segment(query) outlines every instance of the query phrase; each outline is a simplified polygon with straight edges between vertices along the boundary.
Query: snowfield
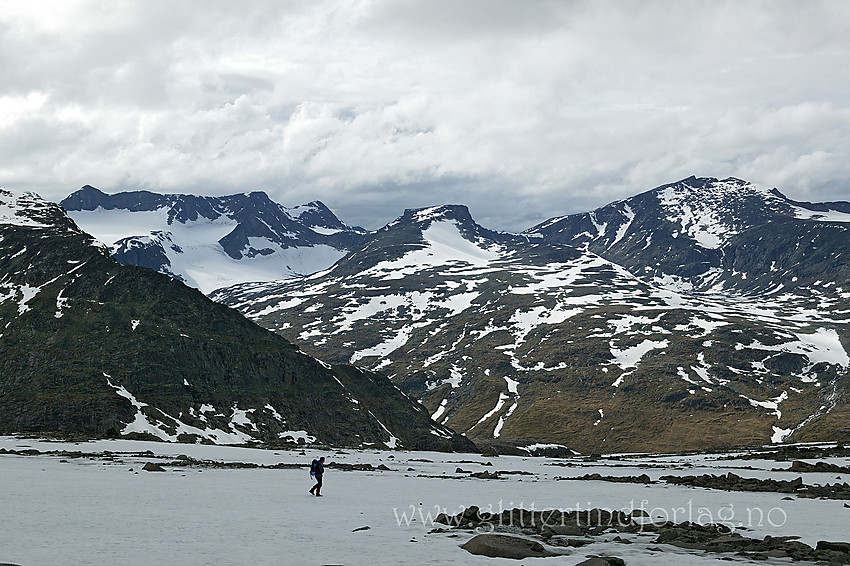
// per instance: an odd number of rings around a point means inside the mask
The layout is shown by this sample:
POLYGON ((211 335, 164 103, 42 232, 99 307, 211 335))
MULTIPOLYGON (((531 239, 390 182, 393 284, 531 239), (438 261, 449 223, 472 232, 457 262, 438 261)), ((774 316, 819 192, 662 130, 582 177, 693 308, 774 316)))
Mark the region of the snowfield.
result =
MULTIPOLYGON (((109 248, 113 254, 125 246, 131 248, 161 242, 163 252, 169 263, 168 268, 171 275, 177 275, 187 284, 207 293, 219 288, 246 282, 277 280, 309 274, 325 269, 345 255, 346 251, 322 244, 283 247, 278 243, 267 238, 250 237, 241 257, 237 260, 226 253, 220 241, 238 227, 238 221, 225 213, 212 220, 202 216, 197 221, 170 222, 169 217, 173 212, 170 205, 150 211, 132 211, 121 209, 72 210, 67 213, 81 228, 109 248), (134 242, 119 244, 124 238, 134 238, 134 242)), ((335 232, 326 230, 325 234, 335 232)))
MULTIPOLYGON (((429 534, 437 510, 453 513, 472 505, 495 510, 522 507, 529 509, 645 509, 654 520, 712 520, 746 528, 742 533, 746 537, 793 536, 814 547, 818 540, 848 541, 850 514, 843 501, 794 498, 778 493, 731 492, 681 487, 663 483, 646 485, 587 481, 559 481, 554 478, 595 473, 620 476, 647 474, 655 481, 662 475, 724 474, 729 470, 745 477, 792 479, 800 476, 808 485, 835 481, 835 473, 769 472, 774 467, 788 468, 788 463, 760 460, 722 460, 723 455, 667 456, 624 456, 592 462, 578 456, 570 459, 497 457, 463 454, 334 450, 276 451, 232 447, 125 441, 68 443, 1 437, 0 448, 8 450, 79 451, 100 456, 0 454, 0 506, 4 522, 0 534, 0 562, 19 564, 137 565, 162 563, 187 565, 454 564, 495 565, 521 562, 472 555, 458 547, 474 534, 465 530, 429 534), (306 465, 321 454, 330 462, 384 464, 390 471, 343 471, 329 467, 325 477, 324 497, 318 499, 306 493, 311 484, 306 465), (298 469, 228 469, 170 465, 180 454, 201 460, 263 464, 294 463, 306 466, 298 469), (469 471, 524 471, 531 475, 507 475, 505 480, 481 480, 455 473, 457 466, 469 471), (147 472, 140 469, 148 461, 164 464, 167 472, 147 472)), ((737 562, 749 562, 733 555, 708 554, 654 543, 655 534, 622 535, 633 544, 614 543, 615 533, 598 537, 593 545, 569 549, 570 555, 534 560, 534 564, 575 565, 591 554, 619 556, 629 565, 712 564, 721 558, 737 562)), ((850 458, 832 458, 831 463, 848 466, 850 458)), ((767 564, 789 564, 788 559, 768 559, 767 564)))

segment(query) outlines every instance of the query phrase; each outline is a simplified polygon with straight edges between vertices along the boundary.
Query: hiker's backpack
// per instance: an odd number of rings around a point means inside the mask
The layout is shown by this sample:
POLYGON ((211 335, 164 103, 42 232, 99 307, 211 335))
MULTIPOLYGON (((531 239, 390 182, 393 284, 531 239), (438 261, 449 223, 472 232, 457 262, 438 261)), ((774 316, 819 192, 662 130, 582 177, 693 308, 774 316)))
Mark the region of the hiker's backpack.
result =
POLYGON ((315 477, 319 462, 317 459, 314 459, 311 464, 310 469, 310 475, 315 477))

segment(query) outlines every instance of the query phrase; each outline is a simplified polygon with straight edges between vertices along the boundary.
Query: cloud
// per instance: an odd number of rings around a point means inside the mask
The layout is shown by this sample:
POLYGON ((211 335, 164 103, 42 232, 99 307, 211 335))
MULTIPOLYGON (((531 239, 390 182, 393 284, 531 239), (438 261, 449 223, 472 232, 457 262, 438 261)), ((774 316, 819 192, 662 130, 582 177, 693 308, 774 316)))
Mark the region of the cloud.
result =
POLYGON ((56 201, 87 182, 110 192, 135 188, 214 194, 262 189, 287 206, 321 198, 347 221, 375 228, 410 207, 449 202, 468 204, 478 221, 496 229, 520 229, 557 214, 586 210, 689 175, 734 176, 777 187, 794 199, 825 200, 850 199, 850 106, 847 102, 850 7, 842 2, 811 2, 804 11, 794 2, 646 2, 636 3, 403 0, 395 2, 193 2, 4 2, 0 18, 0 185, 36 190, 56 201))

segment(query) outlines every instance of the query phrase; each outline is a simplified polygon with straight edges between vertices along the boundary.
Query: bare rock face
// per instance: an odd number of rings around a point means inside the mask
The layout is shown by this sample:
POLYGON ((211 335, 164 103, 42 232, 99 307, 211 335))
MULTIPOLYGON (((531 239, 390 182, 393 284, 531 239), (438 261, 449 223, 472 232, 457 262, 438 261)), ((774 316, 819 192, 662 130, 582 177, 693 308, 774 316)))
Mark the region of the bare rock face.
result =
POLYGON ((547 557, 556 556, 556 554, 546 550, 542 544, 536 541, 516 536, 489 533, 476 536, 460 547, 473 554, 497 558, 521 559, 533 557, 547 557))

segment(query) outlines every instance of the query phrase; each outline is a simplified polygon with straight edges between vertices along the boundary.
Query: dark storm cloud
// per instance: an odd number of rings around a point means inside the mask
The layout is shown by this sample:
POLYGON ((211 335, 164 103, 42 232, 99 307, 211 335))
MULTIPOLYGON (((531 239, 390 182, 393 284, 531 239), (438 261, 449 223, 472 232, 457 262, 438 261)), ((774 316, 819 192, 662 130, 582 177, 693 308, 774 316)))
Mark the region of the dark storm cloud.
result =
POLYGON ((287 206, 321 198, 347 221, 375 228, 411 207, 443 203, 467 203, 479 222, 496 229, 521 229, 556 214, 586 210, 689 175, 735 176, 778 188, 800 201, 850 199, 850 106, 846 94, 850 89, 850 4, 839 2, 697 2, 516 2, 507 0, 314 2, 0 2, 0 185, 35 190, 56 201, 86 182, 111 192, 134 188, 216 194, 262 189, 287 206))

